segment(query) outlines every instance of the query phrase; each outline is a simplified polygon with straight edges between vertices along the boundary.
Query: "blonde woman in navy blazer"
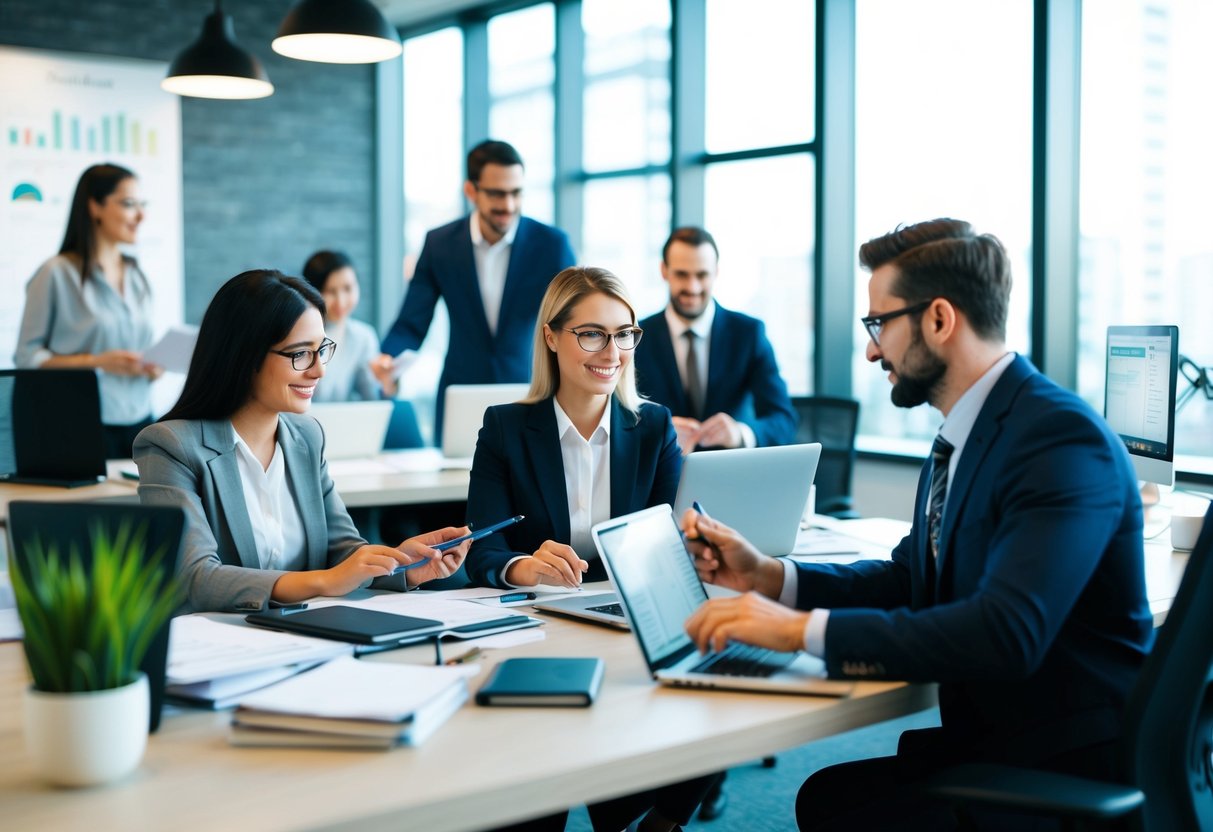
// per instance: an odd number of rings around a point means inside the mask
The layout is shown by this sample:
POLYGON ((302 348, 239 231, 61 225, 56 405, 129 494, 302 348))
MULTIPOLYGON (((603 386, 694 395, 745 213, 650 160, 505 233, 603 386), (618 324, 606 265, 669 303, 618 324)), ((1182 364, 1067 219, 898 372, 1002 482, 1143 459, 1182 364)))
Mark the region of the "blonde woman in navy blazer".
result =
MULTIPOLYGON (((605 572, 588 543, 589 524, 674 500, 682 461, 669 411, 663 406, 639 400, 632 368, 632 353, 642 334, 622 282, 605 268, 573 267, 560 272, 550 283, 541 305, 535 336, 531 389, 523 401, 487 409, 473 461, 468 502, 468 523, 478 528, 520 513, 525 521, 474 543, 466 567, 473 583, 502 587, 550 584, 577 587, 584 580, 605 580, 605 572), (610 453, 603 446, 591 476, 609 462, 609 482, 599 482, 599 493, 581 489, 578 500, 570 501, 568 482, 581 480, 566 471, 563 441, 574 447, 606 440, 610 453), (579 521, 571 513, 582 508, 579 521)), ((589 813, 595 832, 622 829, 644 814, 644 829, 665 830, 687 822, 717 775, 710 775, 589 806, 589 813)), ((521 825, 532 832, 562 829, 564 813, 521 825)))
POLYGON ((607 519, 674 500, 682 461, 668 409, 640 400, 636 392, 631 357, 641 334, 622 282, 604 268, 572 267, 555 276, 544 297, 535 334, 533 373, 530 391, 524 401, 487 409, 472 466, 467 516, 474 529, 520 513, 526 520, 474 544, 467 560, 468 577, 475 584, 504 587, 544 583, 577 587, 584 580, 603 580, 606 576, 588 540, 590 521, 607 519), (592 505, 573 529, 561 435, 572 428, 592 445, 606 433, 609 446, 609 505, 592 505), (582 542, 576 552, 570 543, 582 542))
POLYGON ((259 269, 237 275, 220 288, 204 316, 182 395, 171 411, 136 437, 133 454, 140 473, 139 497, 144 504, 178 506, 185 511, 187 521, 180 566, 187 588, 189 607, 195 610, 252 611, 273 603, 288 604, 319 595, 343 595, 378 578, 390 576, 397 567, 427 559, 428 563, 393 579, 399 589, 450 575, 460 567, 469 544, 440 552, 429 547, 467 531, 449 528, 410 538, 396 547, 369 544, 360 536, 335 489, 325 461, 323 430, 306 412, 336 345, 326 337, 323 325, 324 302, 320 294, 303 280, 259 269))

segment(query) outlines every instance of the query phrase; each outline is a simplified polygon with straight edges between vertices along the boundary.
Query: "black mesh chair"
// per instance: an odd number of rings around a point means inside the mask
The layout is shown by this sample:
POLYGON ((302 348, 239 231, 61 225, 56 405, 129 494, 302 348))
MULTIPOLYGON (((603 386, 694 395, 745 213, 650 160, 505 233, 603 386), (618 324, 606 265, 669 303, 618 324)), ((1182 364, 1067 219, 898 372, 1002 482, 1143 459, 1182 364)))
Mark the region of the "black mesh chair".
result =
POLYGON ((973 764, 947 769, 928 781, 927 792, 956 804, 963 820, 968 806, 1004 809, 1062 818, 1072 829, 1095 825, 1158 832, 1183 832, 1213 829, 1213 505, 1205 516, 1202 532, 1192 552, 1177 593, 1127 704, 1118 756, 1121 783, 1109 783, 1049 772, 995 765, 973 764))
POLYGON ((856 455, 855 442, 859 417, 859 404, 856 400, 823 396, 793 397, 792 403, 799 417, 796 439, 796 443, 819 442, 822 446, 822 453, 814 481, 816 488, 816 512, 841 518, 858 517, 852 506, 852 477, 856 455))

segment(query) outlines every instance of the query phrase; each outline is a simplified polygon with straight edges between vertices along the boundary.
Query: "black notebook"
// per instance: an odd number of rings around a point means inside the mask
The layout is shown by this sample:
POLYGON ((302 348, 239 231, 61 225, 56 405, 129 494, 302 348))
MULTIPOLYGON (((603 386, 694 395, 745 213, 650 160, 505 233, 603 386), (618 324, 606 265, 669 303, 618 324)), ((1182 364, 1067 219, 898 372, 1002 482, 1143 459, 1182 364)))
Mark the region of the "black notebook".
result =
POLYGON ((604 662, 598 658, 546 658, 516 658, 506 659, 496 666, 489 678, 476 694, 476 704, 481 705, 526 706, 572 706, 589 707, 599 691, 604 671, 604 662))
POLYGON ((362 644, 379 644, 397 642, 407 638, 441 631, 444 623, 435 619, 420 618, 355 607, 337 605, 299 611, 284 609, 272 609, 246 616, 246 621, 255 625, 312 636, 362 644))

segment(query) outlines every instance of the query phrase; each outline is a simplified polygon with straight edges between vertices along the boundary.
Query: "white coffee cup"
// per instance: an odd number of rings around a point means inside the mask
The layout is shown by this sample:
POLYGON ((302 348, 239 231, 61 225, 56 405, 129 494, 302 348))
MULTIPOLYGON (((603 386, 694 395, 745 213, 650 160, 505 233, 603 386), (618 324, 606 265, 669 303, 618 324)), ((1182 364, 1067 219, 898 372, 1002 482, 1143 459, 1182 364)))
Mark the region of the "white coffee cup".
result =
POLYGON ((1205 517, 1201 515, 1193 515, 1173 514, 1171 520, 1171 542, 1174 550, 1189 551, 1194 548, 1199 537, 1205 517))

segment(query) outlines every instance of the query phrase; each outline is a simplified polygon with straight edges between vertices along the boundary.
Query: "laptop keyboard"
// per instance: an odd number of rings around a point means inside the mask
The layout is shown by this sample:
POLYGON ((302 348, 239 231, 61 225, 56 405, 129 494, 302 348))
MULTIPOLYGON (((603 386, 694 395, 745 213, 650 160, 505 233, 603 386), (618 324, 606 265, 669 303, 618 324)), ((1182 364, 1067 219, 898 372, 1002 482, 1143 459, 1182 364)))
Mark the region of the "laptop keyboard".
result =
POLYGON ((785 667, 793 661, 797 654, 778 652, 765 648, 736 643, 730 645, 723 651, 707 655, 701 662, 690 668, 691 672, 733 676, 756 677, 766 677, 772 675, 785 667))
POLYGON ((620 603, 611 603, 598 606, 586 607, 588 611, 598 612, 603 614, 617 616, 623 619, 624 613, 620 603))

